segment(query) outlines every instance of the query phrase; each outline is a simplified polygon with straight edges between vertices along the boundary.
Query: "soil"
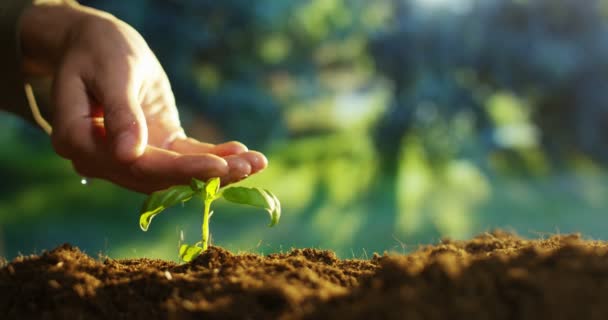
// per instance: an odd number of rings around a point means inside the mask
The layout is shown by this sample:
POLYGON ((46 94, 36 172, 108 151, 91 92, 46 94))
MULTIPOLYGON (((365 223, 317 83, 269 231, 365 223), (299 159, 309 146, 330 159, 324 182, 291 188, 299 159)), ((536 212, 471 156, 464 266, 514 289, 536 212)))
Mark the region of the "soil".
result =
POLYGON ((263 256, 252 254, 234 254, 214 246, 189 264, 147 259, 120 260, 91 258, 70 245, 64 245, 39 256, 20 257, 0 268, 0 319, 329 319, 608 319, 608 242, 582 240, 579 235, 555 236, 546 239, 526 240, 514 235, 498 231, 481 235, 469 241, 445 240, 436 245, 422 247, 408 255, 376 255, 370 260, 339 260, 333 252, 310 249, 296 249, 288 253, 263 256))

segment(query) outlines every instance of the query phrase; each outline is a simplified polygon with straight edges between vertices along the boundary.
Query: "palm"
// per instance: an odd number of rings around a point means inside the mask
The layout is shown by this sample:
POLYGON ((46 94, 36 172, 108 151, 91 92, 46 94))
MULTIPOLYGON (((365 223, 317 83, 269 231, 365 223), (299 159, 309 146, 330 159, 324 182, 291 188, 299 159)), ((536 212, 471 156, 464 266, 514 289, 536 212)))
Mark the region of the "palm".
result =
POLYGON ((185 137, 179 118, 178 111, 175 104, 175 100, 169 86, 168 81, 164 77, 155 81, 155 82, 143 97, 141 105, 145 115, 148 132, 148 144, 160 148, 168 148, 175 139, 185 137))

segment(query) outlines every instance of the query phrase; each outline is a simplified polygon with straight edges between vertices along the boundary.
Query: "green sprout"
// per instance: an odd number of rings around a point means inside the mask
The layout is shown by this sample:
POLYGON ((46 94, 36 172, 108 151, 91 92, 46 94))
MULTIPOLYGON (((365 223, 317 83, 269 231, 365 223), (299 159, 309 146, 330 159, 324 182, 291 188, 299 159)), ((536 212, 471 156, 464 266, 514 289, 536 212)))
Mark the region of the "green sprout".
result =
POLYGON ((140 212, 140 226, 143 231, 147 231, 153 218, 165 209, 178 204, 186 202, 197 196, 201 198, 204 205, 202 227, 202 241, 193 245, 183 244, 179 250, 179 255, 182 260, 186 262, 190 262, 208 248, 209 240, 209 219, 213 213, 211 210, 211 204, 216 200, 221 198, 234 203, 253 206, 259 208, 265 209, 269 214, 271 220, 269 226, 272 227, 278 223, 281 213, 281 208, 280 203, 277 197, 269 191, 257 188, 241 187, 233 187, 220 189, 220 178, 212 178, 206 182, 201 181, 193 178, 190 185, 178 185, 152 193, 145 201, 140 212))

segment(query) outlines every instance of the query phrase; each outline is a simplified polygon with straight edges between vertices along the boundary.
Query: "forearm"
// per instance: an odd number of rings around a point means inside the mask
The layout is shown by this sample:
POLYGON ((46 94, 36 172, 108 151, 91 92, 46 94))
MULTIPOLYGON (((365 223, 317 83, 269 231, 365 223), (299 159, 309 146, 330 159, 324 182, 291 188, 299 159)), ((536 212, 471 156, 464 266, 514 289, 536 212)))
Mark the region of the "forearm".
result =
POLYGON ((84 16, 86 9, 74 1, 70 0, 34 0, 33 5, 26 8, 22 14, 20 26, 20 35, 19 40, 21 44, 22 66, 23 72, 28 76, 46 76, 51 75, 56 68, 59 62, 70 37, 70 29, 78 23, 84 16))
MULTIPOLYGON (((0 5, 7 7, 6 15, 2 17, 2 22, 3 43, 8 44, 8 48, 0 53, 3 58, 0 62, 1 70, 9 71, 0 73, 0 108, 18 115, 30 121, 33 120, 31 110, 24 93, 24 86, 27 81, 47 77, 52 77, 68 37, 70 27, 75 24, 81 15, 81 8, 75 1, 67 0, 8 0, 8 4, 0 5)), ((42 110, 43 115, 48 116, 48 110, 42 110)), ((41 100, 49 101, 48 96, 41 100)), ((40 95, 40 91, 36 92, 40 95)))

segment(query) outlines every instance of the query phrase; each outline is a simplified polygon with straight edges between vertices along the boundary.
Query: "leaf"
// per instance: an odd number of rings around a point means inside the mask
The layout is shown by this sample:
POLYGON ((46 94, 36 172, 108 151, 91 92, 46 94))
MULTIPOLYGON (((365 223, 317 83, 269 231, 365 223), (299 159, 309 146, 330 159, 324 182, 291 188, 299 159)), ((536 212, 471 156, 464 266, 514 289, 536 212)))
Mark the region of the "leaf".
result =
POLYGON ((190 186, 191 186, 192 190, 193 190, 196 192, 201 192, 204 190, 205 186, 205 182, 202 181, 195 178, 192 178, 190 186))
POLYGON ((205 188, 205 201, 211 201, 211 202, 217 199, 217 195, 220 187, 220 178, 216 177, 217 178, 212 178, 207 181, 205 188))
POLYGON ((190 186, 184 185, 177 185, 179 186, 174 186, 167 189, 158 191, 151 194, 145 201, 140 211, 140 228, 146 232, 153 218, 165 209, 180 203, 190 200, 194 194, 194 192, 190 186))
POLYGON ((239 204, 248 205, 264 209, 270 214, 271 221, 269 225, 271 227, 277 224, 280 218, 281 212, 281 207, 280 202, 276 196, 269 191, 256 188, 240 187, 232 187, 224 190, 222 196, 228 201, 239 204))
POLYGON ((271 227, 277 224, 279 221, 282 209, 281 204, 277 196, 265 188, 264 190, 267 194, 273 198, 275 205, 274 212, 275 212, 274 216, 272 212, 269 212, 271 216, 271 221, 270 225, 271 227))
POLYGON ((195 259, 204 250, 196 245, 191 246, 187 244, 183 244, 180 246, 179 253, 180 259, 181 259, 185 262, 189 262, 195 259))

